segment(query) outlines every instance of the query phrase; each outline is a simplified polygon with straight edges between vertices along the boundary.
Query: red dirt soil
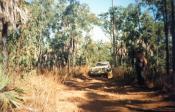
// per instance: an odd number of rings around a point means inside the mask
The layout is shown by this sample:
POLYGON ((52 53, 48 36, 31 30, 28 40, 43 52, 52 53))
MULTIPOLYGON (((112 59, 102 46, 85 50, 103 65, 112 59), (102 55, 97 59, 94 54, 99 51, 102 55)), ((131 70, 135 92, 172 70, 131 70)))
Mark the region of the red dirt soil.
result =
POLYGON ((103 78, 91 78, 84 77, 80 78, 71 80, 65 82, 66 87, 58 93, 58 101, 57 108, 56 112, 148 112, 175 112, 175 103, 172 98, 168 97, 167 95, 163 95, 158 91, 147 89, 135 87, 133 85, 125 86, 118 85, 115 83, 103 78))

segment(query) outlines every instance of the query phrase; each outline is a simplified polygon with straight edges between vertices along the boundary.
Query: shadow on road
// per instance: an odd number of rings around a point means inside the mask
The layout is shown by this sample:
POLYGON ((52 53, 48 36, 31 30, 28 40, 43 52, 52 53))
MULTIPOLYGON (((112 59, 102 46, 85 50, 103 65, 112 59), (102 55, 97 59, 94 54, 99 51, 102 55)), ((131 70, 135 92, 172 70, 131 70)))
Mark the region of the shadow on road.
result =
POLYGON ((117 83, 111 81, 104 78, 87 78, 85 79, 79 79, 67 81, 65 83, 67 86, 74 90, 79 90, 86 91, 85 97, 89 100, 82 102, 78 105, 80 109, 81 109, 85 112, 136 112, 140 111, 147 112, 175 112, 175 103, 172 98, 165 94, 161 94, 160 91, 152 89, 135 87, 134 85, 117 85, 117 83))

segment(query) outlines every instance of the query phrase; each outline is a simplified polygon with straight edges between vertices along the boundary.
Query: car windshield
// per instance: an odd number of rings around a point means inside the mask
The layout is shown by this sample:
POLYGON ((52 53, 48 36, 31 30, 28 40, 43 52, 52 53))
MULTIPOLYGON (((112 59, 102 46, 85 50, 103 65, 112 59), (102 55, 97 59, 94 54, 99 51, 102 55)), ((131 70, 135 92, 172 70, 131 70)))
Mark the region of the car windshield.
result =
POLYGON ((107 66, 109 64, 105 63, 97 63, 96 66, 107 66))

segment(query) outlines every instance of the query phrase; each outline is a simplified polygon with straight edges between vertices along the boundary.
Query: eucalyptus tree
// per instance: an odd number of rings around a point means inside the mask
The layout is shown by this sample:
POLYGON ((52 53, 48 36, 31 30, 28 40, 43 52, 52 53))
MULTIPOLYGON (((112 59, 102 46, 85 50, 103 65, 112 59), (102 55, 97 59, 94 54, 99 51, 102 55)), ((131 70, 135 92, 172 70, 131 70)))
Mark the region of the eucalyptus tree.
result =
POLYGON ((96 48, 97 46, 96 50, 97 49, 95 57, 96 57, 96 61, 107 61, 112 62, 111 51, 112 46, 111 45, 109 42, 105 42, 99 41, 100 42, 96 42, 96 48))
MULTIPOLYGON (((174 15, 175 11, 174 10, 175 6, 174 8, 175 2, 174 0, 171 0, 171 12, 172 22, 171 26, 172 24, 171 28, 172 42, 172 56, 173 70, 173 76, 174 74, 175 75, 175 16, 174 15)), ((175 85, 175 76, 173 81, 174 81, 173 84, 174 82, 174 87, 175 85)), ((175 93, 175 88, 174 91, 175 93)))
POLYGON ((119 38, 120 32, 122 28, 123 23, 122 19, 124 19, 124 15, 122 15, 124 11, 124 8, 122 7, 114 7, 110 8, 108 12, 104 13, 99 15, 101 19, 101 25, 105 33, 109 36, 111 43, 112 46, 113 44, 112 50, 113 48, 113 53, 111 55, 113 58, 113 63, 116 67, 117 61, 116 59, 117 55, 116 57, 117 44, 120 39, 119 38))
POLYGON ((46 46, 44 42, 48 36, 50 35, 48 31, 50 23, 50 22, 53 18, 54 12, 55 14, 53 7, 54 1, 52 0, 32 0, 32 2, 30 3, 25 3, 28 5, 24 6, 28 9, 29 13, 29 18, 30 18, 26 24, 20 26, 20 30, 19 28, 16 33, 12 33, 11 32, 10 37, 14 37, 8 40, 9 44, 10 56, 11 66, 15 68, 25 69, 27 70, 31 69, 33 65, 36 65, 37 61, 40 65, 39 60, 42 53, 43 53, 46 46))
MULTIPOLYGON (((115 10, 115 20, 116 24, 115 26, 117 30, 117 34, 116 40, 118 40, 118 45, 122 44, 127 49, 128 61, 127 59, 128 64, 130 64, 134 65, 134 63, 135 53, 137 49, 144 50, 146 53, 148 59, 150 60, 151 64, 150 65, 155 62, 154 58, 156 58, 154 55, 156 51, 155 47, 158 45, 157 42, 158 41, 157 37, 159 36, 159 39, 161 39, 161 45, 162 45, 164 39, 163 38, 163 22, 161 21, 161 17, 157 18, 157 22, 153 22, 155 21, 153 17, 147 9, 143 10, 138 16, 138 9, 137 5, 133 4, 129 4, 126 8, 122 7, 116 7, 115 10), (139 21, 138 23, 138 19, 139 17, 139 21)), ((111 13, 110 9, 108 12, 101 14, 102 26, 105 32, 111 37, 112 35, 112 30, 111 32, 112 25, 110 19, 110 11, 111 13)), ((161 53, 162 59, 165 53, 162 50, 158 52, 161 53)), ((118 46, 116 45, 114 46, 119 48, 122 46, 118 46)), ((159 47, 163 48, 163 46, 161 46, 159 47)), ((120 60, 119 58, 118 62, 120 60)), ((112 37, 111 40, 112 42, 112 37)))
MULTIPOLYGON (((134 63, 134 52, 136 40, 139 38, 138 23, 137 10, 137 6, 132 4, 130 4, 127 8, 121 7, 114 7, 115 23, 115 28, 118 29, 114 32, 116 32, 116 43, 118 42, 119 43, 124 42, 129 52, 129 54, 128 54, 130 58, 132 63, 134 63)), ((100 15, 102 20, 102 26, 105 32, 111 36, 112 32, 112 26, 110 19, 112 16, 112 11, 110 8, 109 11, 105 13, 100 15)), ((116 45, 118 44, 115 44, 116 50, 117 50, 119 46, 116 45)), ((116 52, 118 51, 114 51, 116 52)))
POLYGON ((75 66, 74 65, 76 64, 76 56, 77 58, 79 54, 78 53, 80 49, 78 48, 84 43, 82 42, 83 38, 83 33, 88 32, 92 28, 94 24, 96 24, 98 20, 97 19, 95 15, 96 14, 91 13, 88 6, 85 4, 80 4, 78 1, 74 0, 69 2, 63 6, 61 11, 61 13, 59 9, 58 8, 58 12, 60 12, 55 15, 54 20, 52 26, 52 30, 55 34, 54 38, 49 40, 51 41, 50 45, 53 50, 57 51, 57 57, 60 57, 59 61, 60 60, 65 60, 66 64, 75 66))
POLYGON ((82 54, 82 55, 86 62, 86 64, 91 65, 94 63, 95 63, 96 59, 97 55, 96 57, 97 50, 96 49, 96 45, 94 41, 92 40, 90 36, 86 36, 85 41, 85 42, 82 47, 82 51, 83 49, 82 54))
POLYGON ((12 28, 15 29, 16 29, 18 25, 19 26, 20 23, 17 21, 22 21, 20 22, 25 23, 27 19, 26 13, 26 9, 24 9, 23 4, 26 2, 22 0, 1 0, 0 3, 1 4, 0 7, 0 16, 1 14, 0 18, 2 26, 2 32, 1 30, 2 35, 3 51, 2 49, 3 59, 3 65, 5 72, 7 72, 8 64, 8 52, 7 48, 8 44, 7 43, 9 27, 10 26, 12 25, 12 28))
POLYGON ((167 74, 169 74, 170 65, 168 64, 170 63, 169 60, 169 20, 168 13, 167 4, 167 0, 164 0, 163 3, 163 12, 164 20, 163 18, 164 22, 164 28, 165 36, 166 40, 165 38, 166 50, 166 66, 167 74))
POLYGON ((142 2, 147 5, 150 6, 154 6, 155 10, 156 8, 155 14, 156 12, 156 17, 160 19, 159 20, 164 22, 164 29, 165 37, 164 41, 165 39, 165 44, 164 44, 166 48, 165 47, 166 51, 166 70, 168 75, 169 73, 170 65, 171 63, 169 62, 170 58, 169 54, 170 55, 169 49, 170 50, 169 48, 170 44, 169 34, 170 30, 169 30, 171 25, 169 25, 173 23, 171 23, 172 21, 172 20, 171 16, 172 18, 171 11, 172 13, 171 8, 171 0, 143 0, 142 2))

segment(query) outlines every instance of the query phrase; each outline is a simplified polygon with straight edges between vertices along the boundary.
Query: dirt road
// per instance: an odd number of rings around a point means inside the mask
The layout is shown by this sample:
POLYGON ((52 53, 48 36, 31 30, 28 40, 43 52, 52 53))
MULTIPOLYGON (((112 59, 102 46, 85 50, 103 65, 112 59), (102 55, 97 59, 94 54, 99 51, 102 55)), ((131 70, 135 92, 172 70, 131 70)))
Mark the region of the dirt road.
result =
POLYGON ((175 112, 175 102, 171 99, 165 95, 160 95, 159 91, 144 89, 140 89, 132 85, 128 86, 123 86, 115 84, 115 83, 102 78, 80 78, 72 80, 64 82, 66 86, 63 90, 59 92, 58 99, 56 100, 59 100, 58 104, 58 108, 57 112, 143 112, 149 111, 154 112, 175 112))

